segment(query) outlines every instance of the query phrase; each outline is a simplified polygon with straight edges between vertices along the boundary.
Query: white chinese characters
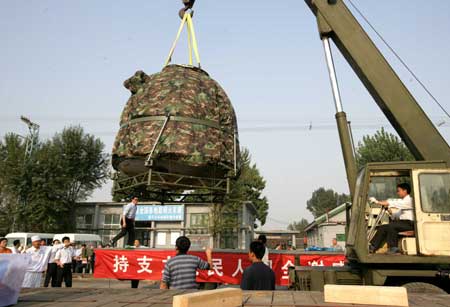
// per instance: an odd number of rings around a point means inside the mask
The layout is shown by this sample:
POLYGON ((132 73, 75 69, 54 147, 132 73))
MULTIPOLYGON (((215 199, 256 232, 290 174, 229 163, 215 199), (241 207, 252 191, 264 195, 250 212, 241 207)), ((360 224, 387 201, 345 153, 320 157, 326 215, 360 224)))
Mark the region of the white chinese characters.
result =
POLYGON ((289 279, 288 272, 289 267, 292 267, 293 265, 293 264, 289 259, 285 264, 281 269, 282 269, 282 274, 283 274, 281 278, 284 279, 289 279))
POLYGON ((118 255, 115 255, 114 260, 113 268, 113 272, 117 272, 120 271, 126 273, 129 266, 128 259, 123 255, 122 254, 120 258, 118 255))
POLYGON ((210 269, 208 272, 208 276, 215 275, 215 274, 218 276, 223 276, 223 274, 222 269, 223 271, 222 259, 217 259, 213 258, 212 261, 213 266, 211 271, 210 269))
POLYGON ((237 267, 235 271, 232 275, 232 277, 236 277, 240 272, 242 275, 243 271, 242 264, 242 259, 238 259, 238 263, 237 267))
POLYGON ((152 274, 152 270, 149 269, 150 265, 150 263, 152 260, 152 258, 146 258, 148 257, 144 255, 143 257, 139 258, 137 258, 138 264, 139 265, 141 269, 137 270, 137 274, 138 272, 139 274, 144 272, 152 274))

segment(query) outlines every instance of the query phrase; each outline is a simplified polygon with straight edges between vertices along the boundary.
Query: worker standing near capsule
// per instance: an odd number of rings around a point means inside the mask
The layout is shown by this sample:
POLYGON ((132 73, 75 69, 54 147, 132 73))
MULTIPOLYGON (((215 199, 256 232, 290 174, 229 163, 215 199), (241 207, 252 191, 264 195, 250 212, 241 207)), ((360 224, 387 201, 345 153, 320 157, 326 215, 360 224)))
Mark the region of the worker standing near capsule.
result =
POLYGON ((239 148, 236 116, 228 96, 218 83, 209 76, 207 72, 200 67, 200 60, 192 22, 192 12, 188 12, 189 7, 184 0, 186 7, 180 14, 183 18, 175 41, 162 71, 151 75, 138 71, 130 78, 124 82, 124 86, 130 91, 131 95, 121 115, 120 128, 115 140, 112 155, 112 164, 115 169, 128 176, 134 176, 151 170, 183 175, 210 178, 225 178, 236 174, 239 161, 239 148), (178 65, 170 64, 171 58, 183 26, 188 25, 190 65, 178 65), (193 53, 197 59, 198 67, 193 65, 193 53))

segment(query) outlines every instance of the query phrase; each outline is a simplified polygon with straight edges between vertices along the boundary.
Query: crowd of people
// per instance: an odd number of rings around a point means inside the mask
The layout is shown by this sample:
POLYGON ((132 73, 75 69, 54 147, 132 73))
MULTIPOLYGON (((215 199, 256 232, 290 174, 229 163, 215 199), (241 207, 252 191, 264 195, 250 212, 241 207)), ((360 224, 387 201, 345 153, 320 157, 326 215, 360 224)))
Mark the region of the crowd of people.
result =
POLYGON ((101 248, 101 245, 96 247, 92 244, 88 246, 85 244, 76 244, 70 241, 70 237, 63 237, 62 242, 57 239, 53 240, 52 245, 47 246, 45 240, 41 240, 40 236, 31 236, 31 247, 26 248, 21 245, 19 240, 15 240, 12 247, 7 248, 8 238, 0 238, 0 254, 26 254, 30 256, 30 262, 25 275, 22 287, 27 288, 31 288, 40 287, 42 276, 45 272, 44 287, 61 287, 63 280, 66 287, 71 287, 72 283, 72 273, 83 273, 88 274, 94 271, 95 255, 94 248, 101 248))
MULTIPOLYGON (((26 271, 22 288, 35 288, 40 287, 42 277, 45 272, 44 287, 61 287, 64 281, 65 287, 72 287, 72 273, 88 273, 94 269, 95 256, 94 247, 83 244, 79 247, 70 242, 69 237, 65 237, 60 241, 55 239, 50 246, 45 245, 38 235, 31 238, 32 243, 31 247, 21 252, 15 243, 12 248, 7 248, 7 238, 0 238, 0 253, 23 253, 30 256, 30 263, 26 271)), ((206 261, 197 256, 187 254, 191 245, 190 239, 185 236, 181 236, 175 241, 176 256, 167 261, 163 271, 160 289, 197 289, 196 276, 197 269, 202 270, 208 270, 212 268, 212 248, 205 249, 206 261)), ((266 245, 266 237, 262 234, 258 239, 250 244, 248 256, 252 264, 244 270, 240 287, 245 290, 275 290, 275 274, 269 266, 269 251, 266 245)), ((138 288, 139 280, 131 280, 131 288, 138 288)), ((133 245, 137 248, 141 248, 139 240, 135 240, 133 245)))

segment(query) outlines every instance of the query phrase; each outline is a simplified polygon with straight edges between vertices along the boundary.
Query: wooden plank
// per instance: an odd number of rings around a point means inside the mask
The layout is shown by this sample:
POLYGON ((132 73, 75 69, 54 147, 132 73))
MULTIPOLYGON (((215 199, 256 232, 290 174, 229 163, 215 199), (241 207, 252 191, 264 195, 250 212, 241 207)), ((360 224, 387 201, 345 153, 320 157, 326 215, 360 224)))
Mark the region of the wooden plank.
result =
POLYGON ((173 307, 200 307, 209 306, 232 307, 237 307, 242 305, 243 295, 242 290, 234 288, 225 288, 223 289, 214 290, 208 291, 204 291, 192 293, 187 294, 177 295, 173 297, 173 307))
POLYGON ((367 286, 334 285, 325 285, 324 290, 324 301, 327 303, 359 304, 373 305, 394 306, 400 306, 405 307, 409 306, 406 288, 402 287, 389 287, 367 286))
POLYGON ((306 291, 294 291, 293 294, 294 302, 296 306, 311 306, 316 304, 316 302, 312 296, 312 293, 314 292, 306 291))
POLYGON ((249 291, 244 293, 249 294, 251 294, 250 295, 249 299, 245 302, 245 306, 252 307, 258 307, 271 306, 273 299, 274 293, 271 291, 249 291))
POLYGON ((294 298, 293 296, 293 292, 289 291, 275 291, 273 297, 272 306, 276 307, 287 306, 295 306, 294 298))
POLYGON ((324 294, 323 292, 317 291, 311 291, 310 295, 313 300, 314 300, 316 306, 317 305, 325 305, 324 294))

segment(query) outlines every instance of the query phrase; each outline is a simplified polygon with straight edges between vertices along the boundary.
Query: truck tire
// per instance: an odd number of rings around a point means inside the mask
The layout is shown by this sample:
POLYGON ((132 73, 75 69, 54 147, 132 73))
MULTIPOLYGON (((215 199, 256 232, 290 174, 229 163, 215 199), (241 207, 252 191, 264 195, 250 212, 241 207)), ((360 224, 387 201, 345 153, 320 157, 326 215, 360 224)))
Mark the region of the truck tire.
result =
POLYGON ((403 285, 407 290, 408 293, 417 293, 438 294, 446 294, 448 293, 444 290, 435 285, 429 283, 421 282, 411 282, 403 285))

